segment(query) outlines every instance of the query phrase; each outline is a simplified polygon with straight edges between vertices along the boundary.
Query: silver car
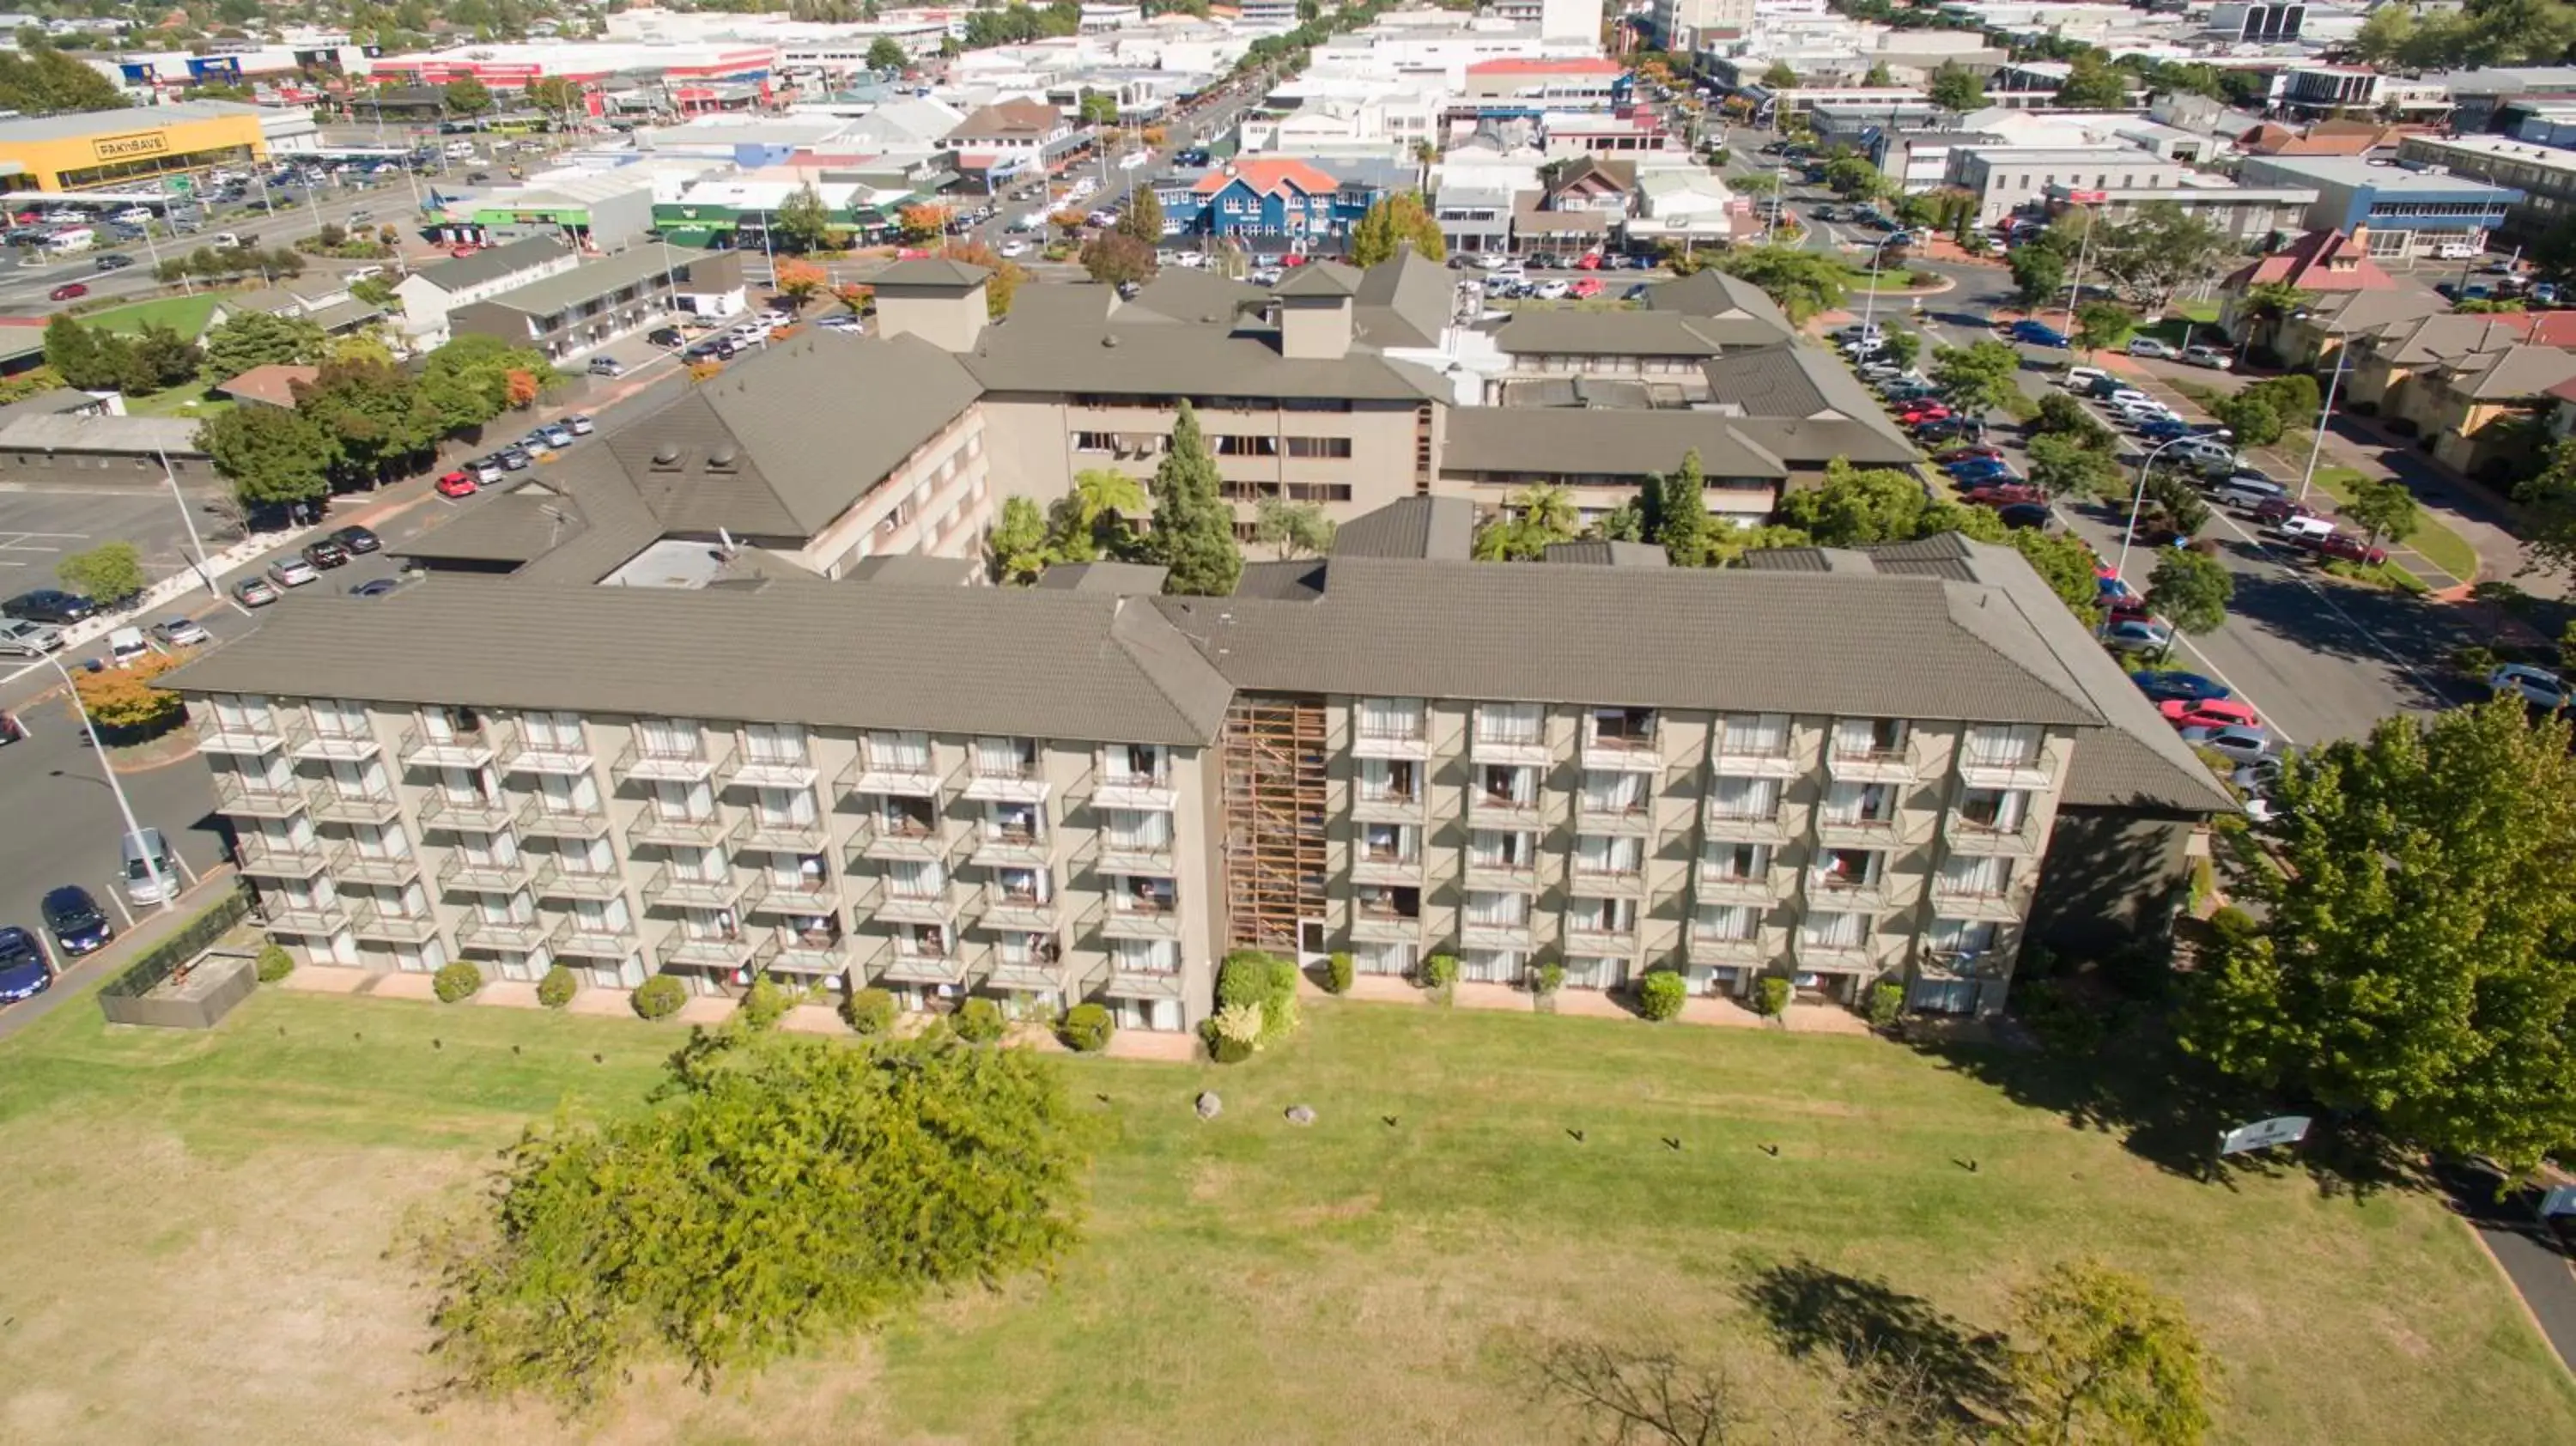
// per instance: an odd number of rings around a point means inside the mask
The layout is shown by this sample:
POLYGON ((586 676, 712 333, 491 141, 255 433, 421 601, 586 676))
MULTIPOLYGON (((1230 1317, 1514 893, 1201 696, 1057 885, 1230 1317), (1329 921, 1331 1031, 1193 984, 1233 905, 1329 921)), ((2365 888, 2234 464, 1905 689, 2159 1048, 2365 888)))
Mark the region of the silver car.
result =
POLYGON ((271 581, 284 588, 298 587, 318 581, 318 571, 309 563, 300 557, 289 556, 272 563, 265 571, 271 581))
POLYGON ((24 657, 40 657, 59 650, 66 644, 62 632, 56 626, 27 620, 0 620, 0 655, 24 657))

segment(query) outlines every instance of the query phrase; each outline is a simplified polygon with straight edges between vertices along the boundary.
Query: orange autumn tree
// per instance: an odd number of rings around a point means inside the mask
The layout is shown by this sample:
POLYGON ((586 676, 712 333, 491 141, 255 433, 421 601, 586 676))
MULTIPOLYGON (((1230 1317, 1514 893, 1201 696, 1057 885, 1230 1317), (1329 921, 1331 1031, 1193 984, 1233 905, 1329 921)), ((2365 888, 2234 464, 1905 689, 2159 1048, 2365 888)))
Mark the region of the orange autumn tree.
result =
POLYGON ((515 409, 526 409, 537 400, 541 389, 539 381, 532 372, 522 369, 514 369, 505 374, 506 394, 509 405, 515 409))
POLYGON ((899 228, 904 239, 918 242, 934 239, 944 234, 950 215, 948 207, 932 204, 916 204, 903 207, 898 216, 899 228))
POLYGON ((861 283, 850 283, 835 288, 833 295, 852 315, 863 315, 873 299, 874 291, 872 286, 861 283))
POLYGON ((947 259, 983 268, 991 273, 986 282, 988 317, 997 321, 1008 313, 1018 285, 1027 279, 1027 272, 1014 262, 999 255, 990 245, 977 241, 962 240, 951 242, 942 249, 947 259))
POLYGON ((81 704, 103 735, 114 737, 144 736, 161 732, 184 716, 184 705, 179 694, 155 686, 155 680, 179 664, 179 657, 155 653, 139 658, 126 667, 74 674, 74 686, 81 704))
POLYGON ((821 266, 804 261, 781 261, 776 268, 773 286, 775 292, 789 301, 795 314, 800 317, 813 298, 827 289, 830 283, 829 276, 821 266))

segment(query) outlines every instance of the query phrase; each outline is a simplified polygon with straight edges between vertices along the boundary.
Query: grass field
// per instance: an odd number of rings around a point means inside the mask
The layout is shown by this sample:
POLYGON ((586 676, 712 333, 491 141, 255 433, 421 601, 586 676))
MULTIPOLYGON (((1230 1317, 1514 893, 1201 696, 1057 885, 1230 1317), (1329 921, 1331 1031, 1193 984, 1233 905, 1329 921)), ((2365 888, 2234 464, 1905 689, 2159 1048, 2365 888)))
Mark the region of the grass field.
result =
POLYGON ((2400 1192, 2332 1196, 2297 1171, 2203 1185, 2048 1107, 2027 1057, 1940 1058, 1881 1041, 1326 1002, 1288 1048, 1231 1071, 1070 1060, 1075 1094, 1103 1124, 1088 1243, 1057 1281, 941 1305, 887 1333, 704 1395, 662 1378, 635 1382, 608 1416, 574 1425, 488 1406, 419 1413, 423 1297, 389 1250, 412 1204, 458 1190, 529 1117, 633 1108, 678 1034, 633 1022, 261 992, 215 1033, 109 1032, 83 1002, 0 1047, 0 1142, 14 1227, 0 1241, 0 1439, 59 1443, 530 1442, 1514 1442, 1567 1439, 1571 1426, 1530 1403, 1527 1360, 1545 1342, 1581 1335, 1739 1356, 1767 1379, 1795 1376, 1759 1338, 1747 1282, 1768 1265, 1876 1280, 1969 1323, 2000 1324, 2007 1292, 2037 1266, 2089 1250, 2180 1293, 2223 1363, 2220 1440, 2245 1443, 2434 1441, 2470 1421, 2482 1443, 2576 1440, 2576 1395, 2465 1232, 2427 1200, 2400 1192), (1223 1091, 1223 1117, 1202 1124, 1189 1107, 1200 1087, 1223 1091), (1280 1119, 1297 1102, 1320 1112, 1310 1129, 1280 1119))
POLYGON ((107 308, 85 314, 80 318, 86 324, 117 331, 139 331, 148 324, 164 325, 191 339, 203 334, 221 298, 212 291, 202 291, 196 294, 166 297, 107 308))
MULTIPOLYGON (((2478 573, 2478 558, 2470 544, 2442 524, 2427 516, 2413 535, 2406 539, 2405 545, 2413 548, 2434 564, 2461 581, 2474 581, 2478 573)), ((2364 480, 2364 473, 2345 467, 2320 467, 2315 478, 2316 485, 2340 503, 2350 500, 2353 485, 2364 480)))

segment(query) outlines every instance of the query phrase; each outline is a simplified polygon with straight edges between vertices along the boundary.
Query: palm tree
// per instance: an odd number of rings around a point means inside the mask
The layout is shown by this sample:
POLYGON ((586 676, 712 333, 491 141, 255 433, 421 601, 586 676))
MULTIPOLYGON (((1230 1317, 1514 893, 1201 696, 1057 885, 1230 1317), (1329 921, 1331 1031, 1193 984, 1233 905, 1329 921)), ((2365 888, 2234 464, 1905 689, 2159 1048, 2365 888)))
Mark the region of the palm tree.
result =
POLYGON ((2246 342, 2250 345, 2258 341, 2267 350, 2277 350, 2279 329, 2284 321, 2313 302, 2314 295, 2283 281, 2266 281, 2252 284, 2240 295, 2237 312, 2247 325, 2246 342))
POLYGON ((1052 506, 1050 519, 1051 547, 1065 562, 1094 561, 1104 554, 1118 556, 1133 533, 1131 519, 1150 510, 1150 498, 1141 482, 1113 469, 1089 469, 1078 473, 1072 490, 1052 506))

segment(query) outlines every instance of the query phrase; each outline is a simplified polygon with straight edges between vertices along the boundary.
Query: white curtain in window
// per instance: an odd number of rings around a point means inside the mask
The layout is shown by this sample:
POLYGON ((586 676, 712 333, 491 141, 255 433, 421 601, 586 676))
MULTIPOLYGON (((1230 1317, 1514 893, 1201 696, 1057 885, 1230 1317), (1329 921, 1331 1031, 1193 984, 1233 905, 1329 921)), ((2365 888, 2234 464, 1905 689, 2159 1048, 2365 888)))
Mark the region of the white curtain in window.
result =
POLYGON ((366 729, 366 716, 362 706, 346 700, 326 699, 312 702, 311 711, 315 733, 324 737, 351 738, 364 736, 366 729))
POLYGON ((1746 879, 1759 878, 1768 870, 1770 850, 1769 845, 1713 841, 1705 847, 1703 856, 1704 866, 1712 876, 1724 879, 1746 879))
POLYGON ((1804 938, 1808 943, 1825 947, 1849 948, 1861 946, 1867 938, 1866 918, 1863 914, 1848 912, 1822 912, 1808 914, 1804 926, 1804 938))
POLYGON ((1642 807, 1646 797, 1646 775, 1634 773, 1586 770, 1583 783, 1585 805, 1587 809, 1606 812, 1627 812, 1642 807))
POLYGON ((1999 856, 1954 856, 1945 860, 1942 867, 1943 882, 1948 891, 1971 896, 1989 896, 2004 893, 2010 877, 2010 860, 1999 856))
POLYGON ((582 746, 581 717, 576 713, 556 711, 533 711, 523 716, 528 745, 538 749, 571 752, 581 751, 582 746))
POLYGON ((868 735, 868 759, 870 767, 881 772, 906 773, 926 772, 929 768, 930 748, 927 734, 919 731, 878 731, 868 735))
POLYGON ((812 824, 817 816, 817 806, 811 789, 763 787, 756 793, 755 810, 760 824, 766 827, 799 827, 812 824))
POLYGON ((750 723, 745 728, 746 749, 751 761, 758 763, 800 767, 806 760, 804 729, 800 723, 750 723))
POLYGON ((676 876, 702 882, 723 882, 728 876, 726 859, 722 849, 714 847, 684 847, 674 851, 674 868, 676 876))
POLYGON ((1997 925, 1990 921, 1968 921, 1952 919, 1935 919, 1928 936, 1928 945, 1934 951, 1944 953, 1983 953, 1994 949, 1997 936, 1997 925))
POLYGON ((1108 810, 1105 819, 1105 829, 1113 846, 1129 850, 1152 851, 1168 846, 1171 838, 1171 820, 1168 815, 1138 810, 1108 810))
POLYGON ((1717 812, 1723 817, 1747 819, 1769 817, 1780 806, 1781 780, 1720 776, 1713 781, 1712 794, 1717 812))
POLYGON ((1006 778, 1020 776, 1032 766, 1033 747, 1027 740, 1003 737, 982 737, 975 741, 975 770, 981 775, 1006 778))
POLYGON ((942 867, 936 861, 918 860, 899 860, 894 862, 890 875, 890 891, 897 895, 910 898, 925 898, 936 894, 944 882, 942 867))
POLYGON ((699 741, 699 729, 695 720, 646 718, 640 721, 641 751, 654 756, 678 758, 697 756, 699 741))
POLYGON ((1360 728, 1364 736, 1407 738, 1418 736, 1421 730, 1421 702, 1411 699, 1367 698, 1361 700, 1360 728))
POLYGON ((1746 756, 1772 756, 1787 751, 1789 719, 1785 714, 1733 714, 1725 717, 1722 752, 1746 756))
POLYGON ((2041 743, 2041 730, 2035 725, 1974 725, 1967 730, 1964 747, 1964 761, 1972 766, 1993 767, 2013 767, 2026 766, 2036 761, 2041 743))
POLYGON ((1495 891, 1475 891, 1467 894, 1466 912, 1469 923, 1491 927, 1511 927, 1527 924, 1529 911, 1529 897, 1524 893, 1495 891))
POLYGON ((1756 926, 1754 911, 1749 906, 1711 906, 1699 908, 1694 923, 1694 931, 1700 938, 1713 941, 1739 941, 1753 938, 1756 926))
POLYGON ((217 717, 225 732, 272 732, 272 715, 269 699, 258 695, 215 695, 214 702, 217 717))
POLYGON ((1576 838, 1575 864, 1578 872, 1599 873, 1632 873, 1641 869, 1643 840, 1632 837, 1613 837, 1594 835, 1581 835, 1576 838))
POLYGON ((1499 744, 1534 745, 1541 741, 1542 715, 1540 705, 1528 703, 1489 703, 1478 706, 1477 715, 1478 739, 1499 744))

